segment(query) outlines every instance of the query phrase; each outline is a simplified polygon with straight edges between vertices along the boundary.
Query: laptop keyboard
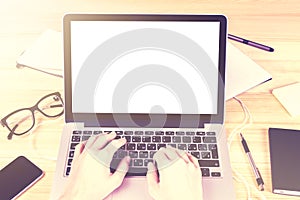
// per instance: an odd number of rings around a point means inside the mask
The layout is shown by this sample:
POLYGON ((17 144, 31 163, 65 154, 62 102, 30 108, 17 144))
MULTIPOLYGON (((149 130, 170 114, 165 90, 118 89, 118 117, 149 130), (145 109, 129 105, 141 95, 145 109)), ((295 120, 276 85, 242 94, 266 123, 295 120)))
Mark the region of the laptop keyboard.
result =
MULTIPOLYGON (((203 131, 134 131, 131 130, 121 131, 116 130, 117 138, 125 138, 128 142, 120 148, 114 155, 110 167, 111 172, 114 172, 122 158, 128 155, 131 157, 130 167, 127 176, 144 176, 147 172, 147 165, 149 162, 153 162, 153 157, 156 151, 167 145, 186 151, 190 153, 197 158, 203 177, 221 177, 221 169, 219 159, 219 152, 217 143, 216 132, 211 131, 207 132, 203 131)), ((70 172, 76 145, 83 141, 89 140, 89 136, 113 132, 111 131, 74 130, 72 134, 69 146, 68 156, 65 168, 64 176, 68 176, 70 172)))

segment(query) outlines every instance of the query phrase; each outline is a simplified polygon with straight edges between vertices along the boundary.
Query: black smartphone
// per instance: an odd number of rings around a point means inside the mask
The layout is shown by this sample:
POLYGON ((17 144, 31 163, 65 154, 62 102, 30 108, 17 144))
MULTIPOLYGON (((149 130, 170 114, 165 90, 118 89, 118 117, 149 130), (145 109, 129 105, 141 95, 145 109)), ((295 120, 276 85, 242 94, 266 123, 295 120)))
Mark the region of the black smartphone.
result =
POLYGON ((44 172, 38 167, 24 156, 19 156, 1 170, 0 171, 0 199, 3 200, 8 200, 15 199, 28 189, 44 176, 44 172))

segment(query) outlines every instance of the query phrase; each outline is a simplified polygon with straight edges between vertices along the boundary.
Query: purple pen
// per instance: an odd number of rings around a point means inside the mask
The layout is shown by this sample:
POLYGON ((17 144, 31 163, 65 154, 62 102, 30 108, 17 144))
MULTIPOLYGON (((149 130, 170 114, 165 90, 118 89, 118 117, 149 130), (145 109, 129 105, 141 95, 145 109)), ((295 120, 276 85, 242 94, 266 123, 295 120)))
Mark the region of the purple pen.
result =
POLYGON ((274 50, 273 48, 259 43, 248 40, 231 34, 228 34, 228 38, 232 40, 246 44, 250 46, 252 46, 266 51, 273 52, 274 50))

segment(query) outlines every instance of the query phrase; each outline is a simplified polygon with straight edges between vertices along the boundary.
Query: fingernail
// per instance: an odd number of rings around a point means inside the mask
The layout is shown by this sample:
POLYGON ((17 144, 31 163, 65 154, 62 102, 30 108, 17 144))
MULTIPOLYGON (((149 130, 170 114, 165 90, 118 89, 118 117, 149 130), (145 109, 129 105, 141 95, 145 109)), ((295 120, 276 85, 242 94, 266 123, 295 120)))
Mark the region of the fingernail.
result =
POLYGON ((126 162, 129 164, 131 160, 131 157, 130 156, 126 156, 126 162))
POLYGON ((125 144, 127 141, 125 138, 120 138, 119 140, 123 143, 125 144))
POLYGON ((110 139, 112 139, 116 137, 116 133, 114 132, 110 132, 112 133, 107 134, 107 137, 110 139))

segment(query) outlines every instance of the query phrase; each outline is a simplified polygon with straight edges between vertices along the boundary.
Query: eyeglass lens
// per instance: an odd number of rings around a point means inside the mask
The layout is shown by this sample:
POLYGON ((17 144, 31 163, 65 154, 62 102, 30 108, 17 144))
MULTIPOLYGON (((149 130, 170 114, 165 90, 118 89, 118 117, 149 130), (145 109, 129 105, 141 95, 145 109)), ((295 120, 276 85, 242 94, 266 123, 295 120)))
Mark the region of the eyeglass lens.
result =
POLYGON ((25 133, 33 127, 34 123, 33 115, 30 109, 24 109, 17 112, 12 115, 6 120, 8 126, 12 131, 14 128, 14 133, 17 134, 21 134, 25 133))
POLYGON ((62 114, 63 110, 63 105, 60 99, 61 98, 54 94, 52 95, 47 97, 43 99, 38 103, 38 107, 41 112, 45 115, 49 117, 55 117, 61 114, 62 114))

